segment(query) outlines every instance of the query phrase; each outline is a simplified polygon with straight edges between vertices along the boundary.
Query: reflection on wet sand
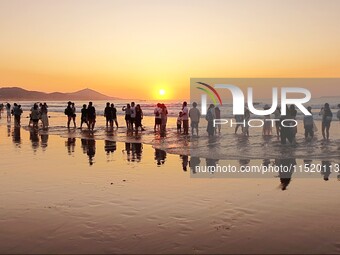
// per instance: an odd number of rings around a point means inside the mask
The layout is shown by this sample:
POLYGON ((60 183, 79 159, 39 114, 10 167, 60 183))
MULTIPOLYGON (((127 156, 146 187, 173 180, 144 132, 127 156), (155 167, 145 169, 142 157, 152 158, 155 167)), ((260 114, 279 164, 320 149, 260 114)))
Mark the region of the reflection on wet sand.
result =
POLYGON ((39 146, 39 135, 38 130, 34 129, 35 128, 30 128, 30 138, 32 147, 34 152, 36 151, 39 146))
POLYGON ((67 140, 65 142, 65 146, 67 147, 68 155, 72 155, 74 153, 75 149, 76 142, 76 138, 67 138, 67 140))
POLYGON ((14 127, 12 135, 13 140, 14 144, 16 144, 18 147, 21 143, 21 128, 19 127, 14 127))
POLYGON ((291 181, 292 175, 294 171, 294 166, 296 166, 296 160, 294 159, 276 159, 275 162, 276 165, 281 167, 282 171, 281 169, 279 173, 280 182, 280 186, 282 190, 286 190, 291 181))
POLYGON ((105 140, 105 148, 104 148, 107 155, 109 155, 111 153, 115 152, 117 148, 116 141, 105 140))
POLYGON ((126 154, 127 161, 130 162, 140 162, 142 157, 142 151, 143 147, 142 143, 125 143, 125 150, 123 150, 123 153, 126 154))
POLYGON ((160 166, 164 164, 166 159, 167 154, 166 153, 164 150, 162 150, 155 148, 154 158, 156 161, 157 166, 160 166))
POLYGON ((189 157, 186 155, 180 155, 180 156, 182 163, 182 167, 183 171, 187 171, 187 167, 189 163, 189 157))

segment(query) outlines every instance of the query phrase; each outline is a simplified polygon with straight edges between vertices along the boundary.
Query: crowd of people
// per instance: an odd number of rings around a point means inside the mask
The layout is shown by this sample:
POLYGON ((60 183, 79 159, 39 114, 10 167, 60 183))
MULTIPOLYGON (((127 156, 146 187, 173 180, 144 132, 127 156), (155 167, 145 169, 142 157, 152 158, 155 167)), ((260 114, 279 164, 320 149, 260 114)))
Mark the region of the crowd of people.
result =
MULTIPOLYGON (((294 105, 287 107, 285 115, 281 114, 281 110, 278 106, 273 114, 264 116, 263 136, 272 135, 273 122, 265 120, 277 119, 281 121, 275 121, 276 134, 281 140, 282 145, 288 142, 294 144, 297 130, 293 120, 296 120, 297 112, 294 105), (285 125, 281 125, 283 120, 285 120, 285 125)), ((197 107, 197 103, 193 102, 190 109, 187 102, 183 102, 182 107, 178 114, 176 122, 177 126, 177 133, 187 135, 189 134, 189 121, 190 119, 191 135, 199 136, 199 123, 201 119, 201 113, 197 107)), ((144 131, 145 129, 142 124, 143 116, 143 112, 140 104, 136 104, 132 102, 122 107, 125 117, 126 127, 128 131, 144 131)), ((46 103, 35 103, 30 111, 29 120, 29 125, 37 129, 40 120, 43 129, 47 129, 49 125, 48 107, 46 103)), ((210 103, 205 117, 207 124, 206 130, 209 136, 215 136, 221 132, 221 124, 216 124, 214 120, 221 118, 221 111, 219 107, 210 103)), ((159 102, 154 109, 154 132, 166 133, 167 120, 169 112, 165 104, 159 102)), ((94 130, 96 122, 96 110, 91 101, 86 105, 85 103, 81 109, 80 128, 85 124, 90 131, 94 130)), ((333 116, 329 103, 325 103, 319 114, 322 119, 321 131, 324 139, 328 141, 330 134, 330 128, 333 116)), ((21 116, 23 112, 22 108, 20 104, 14 103, 12 108, 10 103, 0 104, 0 114, 5 108, 7 113, 7 120, 11 122, 11 116, 14 116, 14 120, 15 126, 21 126, 21 116)), ((235 135, 240 130, 245 136, 249 136, 249 121, 251 117, 249 109, 245 107, 243 115, 235 115, 235 135)), ((104 116, 106 120, 106 127, 114 127, 119 128, 117 116, 117 110, 113 103, 107 102, 104 111, 104 116)), ((305 115, 303 121, 305 139, 312 139, 317 128, 315 124, 312 112, 310 105, 307 109, 312 115, 305 115)), ((67 116, 67 127, 70 129, 71 121, 76 128, 76 119, 77 113, 74 102, 69 101, 63 113, 67 116)), ((337 117, 340 121, 340 103, 338 107, 337 117)), ((264 110, 269 109, 269 105, 265 105, 264 110)))

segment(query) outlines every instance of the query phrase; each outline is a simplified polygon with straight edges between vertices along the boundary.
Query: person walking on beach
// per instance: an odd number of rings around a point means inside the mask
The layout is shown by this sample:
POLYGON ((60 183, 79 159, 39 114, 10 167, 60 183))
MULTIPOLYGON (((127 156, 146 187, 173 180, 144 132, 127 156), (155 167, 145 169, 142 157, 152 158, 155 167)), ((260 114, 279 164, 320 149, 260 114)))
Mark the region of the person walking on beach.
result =
POLYGON ((108 102, 107 101, 106 106, 104 110, 104 116, 106 119, 106 126, 107 128, 110 123, 110 127, 113 127, 112 117, 110 103, 108 102))
MULTIPOLYGON (((219 107, 217 105, 215 108, 215 117, 216 119, 220 119, 221 117, 221 112, 219 107)), ((216 124, 215 130, 216 134, 218 132, 220 135, 221 131, 221 124, 216 124)))
POLYGON ((185 102, 187 101, 183 102, 182 109, 182 118, 184 134, 186 135, 190 134, 188 133, 189 125, 189 111, 187 106, 187 102, 185 102))
POLYGON ((332 119, 333 115, 331 111, 330 107, 328 103, 325 103, 324 107, 322 111, 322 131, 323 139, 326 140, 326 139, 329 140, 329 132, 332 119))
POLYGON ((89 104, 87 110, 87 117, 89 125, 89 130, 92 131, 93 131, 95 126, 96 120, 96 112, 95 107, 94 107, 92 102, 89 102, 89 104))
POLYGON ((73 117, 72 103, 69 101, 67 104, 67 106, 64 112, 64 113, 68 118, 67 124, 67 128, 70 128, 70 123, 73 117))
MULTIPOLYGON (((306 115, 305 114, 303 122, 304 120, 305 137, 306 141, 309 137, 312 138, 314 137, 314 124, 313 115, 306 115)), ((309 105, 309 107, 307 107, 307 110, 312 114, 312 109, 309 105)))
POLYGON ((210 105, 207 111, 206 119, 208 122, 207 129, 208 135, 209 137, 214 136, 215 132, 214 122, 215 116, 215 108, 213 104, 210 104, 210 105))
POLYGON ((48 114, 48 107, 46 103, 45 103, 41 105, 40 112, 41 119, 43 127, 43 129, 47 129, 49 125, 48 114))
POLYGON ((38 129, 38 124, 40 117, 40 113, 38 107, 37 103, 36 105, 35 103, 33 107, 31 110, 31 117, 33 124, 33 128, 38 129))
POLYGON ((157 105, 155 109, 154 110, 155 119, 154 130, 155 131, 156 131, 158 127, 158 130, 162 129, 161 128, 161 104, 159 103, 157 103, 157 105))
POLYGON ((197 137, 199 132, 198 130, 198 127, 200 119, 201 114, 197 107, 197 103, 195 102, 193 102, 192 106, 194 107, 190 109, 189 114, 190 119, 191 123, 191 131, 192 135, 194 135, 194 131, 196 128, 196 133, 197 137))
POLYGON ((340 122, 340 104, 338 104, 338 107, 339 109, 337 113, 337 117, 340 122))
POLYGON ((123 109, 121 110, 125 112, 125 116, 126 126, 127 130, 130 130, 131 128, 131 108, 130 104, 127 104, 127 106, 123 106, 122 108, 123 109))
POLYGON ((143 113, 143 112, 139 104, 137 104, 135 110, 136 111, 135 122, 136 134, 138 131, 139 126, 141 129, 141 131, 144 131, 144 129, 142 125, 143 113))
POLYGON ((111 117, 112 125, 111 125, 113 128, 113 121, 116 125, 117 129, 118 129, 117 112, 117 109, 115 107, 113 103, 111 105, 111 117))
POLYGON ((177 133, 181 134, 179 133, 181 133, 182 121, 182 112, 180 111, 178 116, 177 119, 177 133))
POLYGON ((162 133, 166 132, 167 119, 168 111, 166 106, 164 105, 166 104, 162 104, 161 107, 161 132, 164 132, 162 133))
POLYGON ((81 119, 80 128, 82 128, 83 123, 85 123, 89 129, 89 127, 87 117, 87 108, 86 104, 83 104, 83 108, 81 110, 81 119))
POLYGON ((7 117, 7 121, 10 122, 11 120, 11 107, 10 103, 7 103, 6 105, 7 117))
POLYGON ((131 102, 131 106, 130 110, 131 112, 130 125, 132 131, 134 128, 135 120, 136 116, 135 103, 136 102, 131 102))
POLYGON ((23 112, 21 108, 21 105, 15 105, 17 106, 13 108, 13 113, 14 117, 15 127, 20 127, 21 123, 21 116, 23 112))

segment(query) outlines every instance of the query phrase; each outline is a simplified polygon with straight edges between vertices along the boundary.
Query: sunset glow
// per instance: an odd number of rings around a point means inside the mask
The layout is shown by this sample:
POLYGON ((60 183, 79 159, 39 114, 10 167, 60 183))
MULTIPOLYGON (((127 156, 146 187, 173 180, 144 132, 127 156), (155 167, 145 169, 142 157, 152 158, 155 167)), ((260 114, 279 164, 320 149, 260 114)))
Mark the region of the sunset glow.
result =
MULTIPOLYGON (((0 24, 2 36, 0 52, 0 86, 19 86, 30 90, 71 92, 89 87, 107 95, 128 98, 156 99, 160 97, 168 99, 184 99, 189 97, 189 88, 190 78, 209 77, 338 77, 340 73, 340 54, 338 47, 340 40, 340 33, 336 33, 338 26, 339 1, 330 1, 325 4, 321 1, 195 1, 194 5, 189 1, 148 1, 48 1, 38 0, 34 1, 4 0, 0 3, 0 24), (168 86, 162 94, 156 84, 161 80, 168 86)), ((316 90, 322 95, 323 89, 316 90)), ((326 91, 331 94, 337 91, 326 91)))

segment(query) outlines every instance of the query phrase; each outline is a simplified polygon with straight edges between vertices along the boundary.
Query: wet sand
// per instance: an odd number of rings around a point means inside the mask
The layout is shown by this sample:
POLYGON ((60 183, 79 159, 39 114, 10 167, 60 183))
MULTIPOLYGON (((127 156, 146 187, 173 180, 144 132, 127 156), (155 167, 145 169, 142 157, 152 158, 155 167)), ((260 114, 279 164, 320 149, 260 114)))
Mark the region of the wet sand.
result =
POLYGON ((286 192, 279 189, 280 180, 276 178, 237 179, 233 178, 208 178, 200 179, 190 177, 190 167, 183 171, 183 157, 157 150, 146 144, 134 144, 102 139, 95 140, 81 139, 78 135, 63 137, 42 132, 35 133, 24 127, 20 129, 20 133, 11 126, 7 127, 2 118, 0 128, 1 167, 0 172, 0 253, 187 253, 340 253, 338 214, 340 207, 338 196, 340 183, 333 175, 327 183, 321 178, 293 178, 286 192))

